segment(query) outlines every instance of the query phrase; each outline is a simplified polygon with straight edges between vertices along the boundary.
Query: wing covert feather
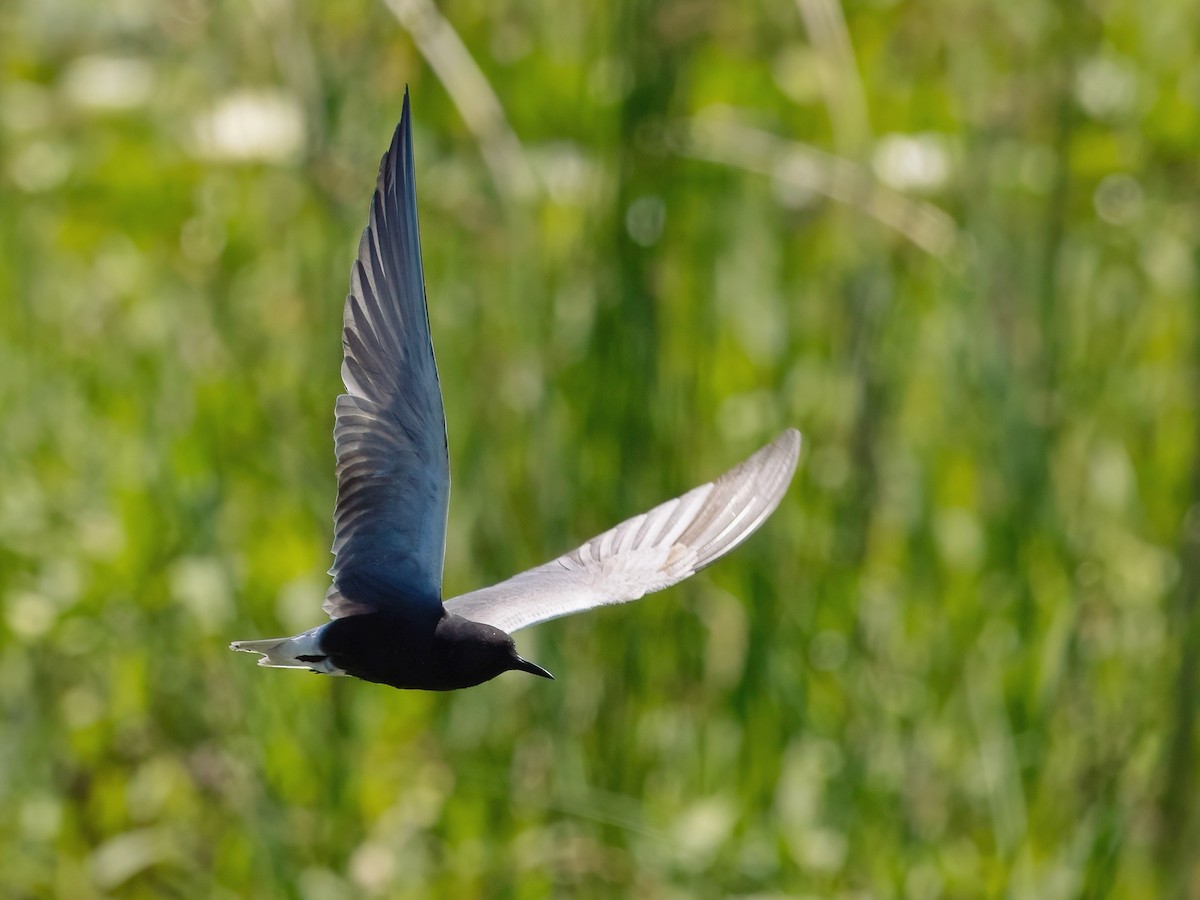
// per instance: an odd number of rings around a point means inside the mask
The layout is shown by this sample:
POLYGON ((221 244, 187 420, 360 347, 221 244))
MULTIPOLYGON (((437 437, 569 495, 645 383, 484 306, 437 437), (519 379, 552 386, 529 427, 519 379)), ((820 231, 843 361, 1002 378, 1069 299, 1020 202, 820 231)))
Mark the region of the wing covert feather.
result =
POLYGON ((627 602, 679 582, 720 558, 750 536, 778 506, 795 472, 801 441, 800 432, 790 429, 722 476, 618 525, 563 556, 495 585, 445 601, 448 610, 462 617, 492 625, 510 633, 530 625, 600 606, 627 602))

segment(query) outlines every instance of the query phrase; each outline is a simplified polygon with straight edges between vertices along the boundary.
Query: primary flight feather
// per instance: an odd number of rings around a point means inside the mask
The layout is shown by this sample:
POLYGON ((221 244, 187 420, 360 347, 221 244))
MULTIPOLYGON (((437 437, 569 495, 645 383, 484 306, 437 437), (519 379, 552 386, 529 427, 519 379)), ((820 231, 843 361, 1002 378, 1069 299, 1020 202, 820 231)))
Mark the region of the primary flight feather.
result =
POLYGON ((347 390, 336 401, 337 495, 332 580, 323 607, 333 620, 294 637, 234 642, 231 648, 263 654, 258 664, 353 676, 401 688, 444 690, 474 686, 512 669, 554 677, 517 654, 511 633, 534 624, 600 606, 626 602, 677 583, 730 551, 753 533, 778 506, 795 471, 801 438, 792 428, 722 476, 620 524, 561 557, 494 585, 442 602, 441 585, 450 481, 445 420, 428 320, 417 222, 409 98, 406 90, 400 123, 382 160, 368 220, 353 267, 344 316, 342 378, 347 390))

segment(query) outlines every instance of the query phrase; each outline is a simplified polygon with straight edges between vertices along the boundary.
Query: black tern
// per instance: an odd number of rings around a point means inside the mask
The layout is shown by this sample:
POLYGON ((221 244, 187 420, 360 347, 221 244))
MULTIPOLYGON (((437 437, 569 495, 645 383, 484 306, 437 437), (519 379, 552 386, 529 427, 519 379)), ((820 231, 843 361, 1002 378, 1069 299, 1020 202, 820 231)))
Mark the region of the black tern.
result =
POLYGON ((791 428, 722 476, 618 525, 559 558, 497 584, 442 602, 441 589, 450 480, 446 426, 428 319, 418 231, 409 99, 406 89, 401 119, 382 162, 344 308, 342 380, 347 391, 336 399, 335 445, 337 485, 332 580, 322 608, 333 620, 293 637, 233 642, 232 649, 262 654, 259 665, 350 676, 403 689, 450 690, 475 686, 513 669, 552 679, 550 672, 518 655, 511 633, 531 625, 600 606, 628 602, 682 581, 738 546, 776 509, 794 474, 802 438, 791 428))

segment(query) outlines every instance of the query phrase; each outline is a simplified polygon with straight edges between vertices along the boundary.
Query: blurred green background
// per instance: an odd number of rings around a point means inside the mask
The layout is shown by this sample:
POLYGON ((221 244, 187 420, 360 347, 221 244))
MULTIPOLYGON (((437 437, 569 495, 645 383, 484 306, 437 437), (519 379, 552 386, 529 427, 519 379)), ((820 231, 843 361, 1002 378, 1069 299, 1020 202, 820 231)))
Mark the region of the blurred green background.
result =
POLYGON ((5 0, 0 12, 0 895, 7 897, 821 897, 1199 897, 1196 714, 1200 620, 1198 191, 1200 12, 1192 2, 793 0, 570 3, 253 0, 5 0), (321 622, 334 493, 331 431, 349 267, 406 82, 411 85, 430 314, 446 398, 453 476, 445 586, 449 596, 513 574, 727 468, 790 424, 807 438, 797 480, 774 519, 735 555, 667 594, 519 633, 521 651, 558 674, 555 684, 513 674, 467 692, 439 696, 258 668, 228 641, 290 633, 321 622))

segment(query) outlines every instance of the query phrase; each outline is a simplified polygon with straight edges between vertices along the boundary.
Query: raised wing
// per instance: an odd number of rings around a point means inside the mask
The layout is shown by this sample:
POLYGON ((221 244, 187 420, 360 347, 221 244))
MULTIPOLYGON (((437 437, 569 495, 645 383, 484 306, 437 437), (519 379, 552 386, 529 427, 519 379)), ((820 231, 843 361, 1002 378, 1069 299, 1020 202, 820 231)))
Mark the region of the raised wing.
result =
POLYGON ((449 471, 445 421, 427 314, 417 220, 409 102, 406 90, 401 120, 381 163, 367 227, 360 242, 344 312, 342 377, 347 392, 337 398, 335 434, 338 492, 335 514, 333 581, 323 607, 334 618, 382 608, 434 614, 439 611, 449 484, 449 471))
POLYGON ((559 558, 495 585, 446 601, 447 610, 468 619, 489 624, 510 633, 530 625, 600 606, 627 602, 679 582, 723 556, 749 537, 778 506, 795 472, 801 441, 801 433, 791 428, 743 462, 716 479, 622 523, 559 558))

